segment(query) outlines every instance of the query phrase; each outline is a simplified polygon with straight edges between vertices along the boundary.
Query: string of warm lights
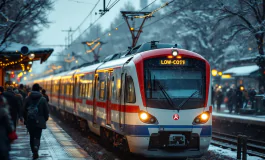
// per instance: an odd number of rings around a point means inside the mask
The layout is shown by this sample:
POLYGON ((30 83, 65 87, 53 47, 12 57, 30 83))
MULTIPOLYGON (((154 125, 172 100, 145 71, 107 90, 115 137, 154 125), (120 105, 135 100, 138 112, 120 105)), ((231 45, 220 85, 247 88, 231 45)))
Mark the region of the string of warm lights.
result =
POLYGON ((87 45, 90 46, 92 45, 99 40, 101 39, 99 38, 97 38, 97 39, 91 42, 86 42, 87 45))
POLYGON ((92 49, 86 51, 86 53, 89 53, 95 50, 100 44, 100 42, 97 43, 97 45, 96 43, 92 49))
MULTIPOLYGON (((69 63, 74 61, 75 59, 75 57, 73 55, 71 59, 70 59, 64 58, 65 62, 69 63)), ((69 53, 68 55, 68 58, 70 57, 69 53)))
POLYGON ((164 4, 150 13, 146 15, 140 16, 134 16, 134 18, 141 18, 152 17, 152 15, 156 12, 157 12, 161 9, 165 7, 169 4, 173 2, 175 0, 172 0, 172 1, 164 3, 164 4))
POLYGON ((50 66, 48 67, 54 70, 56 70, 61 68, 63 67, 59 65, 57 66, 53 64, 50 66))

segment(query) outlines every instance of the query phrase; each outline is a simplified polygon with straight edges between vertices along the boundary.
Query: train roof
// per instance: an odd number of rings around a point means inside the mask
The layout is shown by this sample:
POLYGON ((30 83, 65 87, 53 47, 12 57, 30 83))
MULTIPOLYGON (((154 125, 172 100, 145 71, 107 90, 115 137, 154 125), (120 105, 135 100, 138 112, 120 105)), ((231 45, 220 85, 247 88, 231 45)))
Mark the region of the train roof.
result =
POLYGON ((135 55, 140 54, 138 55, 143 57, 147 57, 153 54, 157 54, 161 53, 164 54, 161 51, 161 49, 168 51, 173 50, 171 49, 176 49, 182 53, 191 56, 201 58, 205 60, 201 55, 194 52, 182 49, 179 45, 175 44, 162 43, 158 43, 158 41, 150 41, 152 42, 147 42, 137 46, 133 48, 129 48, 128 50, 121 53, 117 53, 107 56, 102 62, 79 68, 73 70, 67 71, 53 75, 48 76, 41 79, 47 80, 50 79, 57 79, 62 77, 66 77, 73 76, 73 74, 80 74, 93 72, 97 69, 102 70, 100 69, 105 69, 118 67, 122 67, 122 65, 132 57, 135 55))

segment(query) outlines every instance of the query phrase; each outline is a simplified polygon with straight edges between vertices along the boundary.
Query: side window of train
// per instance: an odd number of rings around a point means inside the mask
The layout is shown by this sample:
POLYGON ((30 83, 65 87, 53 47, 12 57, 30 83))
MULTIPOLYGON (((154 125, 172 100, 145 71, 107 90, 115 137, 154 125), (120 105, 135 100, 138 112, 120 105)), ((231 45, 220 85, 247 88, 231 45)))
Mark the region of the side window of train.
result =
POLYGON ((61 95, 64 95, 64 84, 61 84, 61 95))
POLYGON ((82 83, 79 83, 79 90, 78 97, 82 97, 82 83))
POLYGON ((92 94, 92 83, 88 83, 88 89, 87 98, 91 98, 92 94))
POLYGON ((136 101, 135 90, 133 80, 131 76, 126 76, 126 89, 125 93, 126 91, 126 95, 125 99, 126 97, 126 102, 129 103, 135 103, 136 101))
POLYGON ((121 85, 121 79, 117 79, 116 82, 116 101, 120 101, 121 85))
POLYGON ((99 98, 100 100, 104 100, 105 98, 105 81, 100 81, 99 92, 99 98))

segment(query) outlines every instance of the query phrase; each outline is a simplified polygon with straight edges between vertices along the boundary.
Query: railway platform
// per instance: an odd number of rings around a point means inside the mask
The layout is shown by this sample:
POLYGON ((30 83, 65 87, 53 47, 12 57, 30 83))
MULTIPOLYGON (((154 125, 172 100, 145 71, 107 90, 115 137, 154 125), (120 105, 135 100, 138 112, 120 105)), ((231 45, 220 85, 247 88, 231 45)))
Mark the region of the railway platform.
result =
POLYGON ((220 112, 216 112, 216 105, 215 108, 213 110, 213 119, 224 120, 230 121, 233 122, 246 123, 255 125, 264 126, 265 126, 265 115, 247 114, 241 114, 229 113, 229 111, 224 104, 221 105, 221 110, 220 112))
MULTIPOLYGON (((93 160, 93 158, 86 153, 88 152, 85 151, 74 141, 72 139, 51 117, 47 122, 47 129, 43 130, 41 139, 41 143, 39 151, 39 160, 93 160)), ((14 141, 12 145, 11 144, 10 159, 13 160, 27 160, 32 159, 32 154, 30 149, 29 140, 29 135, 25 126, 26 125, 19 125, 18 124, 16 132, 17 130, 18 139, 14 141)))

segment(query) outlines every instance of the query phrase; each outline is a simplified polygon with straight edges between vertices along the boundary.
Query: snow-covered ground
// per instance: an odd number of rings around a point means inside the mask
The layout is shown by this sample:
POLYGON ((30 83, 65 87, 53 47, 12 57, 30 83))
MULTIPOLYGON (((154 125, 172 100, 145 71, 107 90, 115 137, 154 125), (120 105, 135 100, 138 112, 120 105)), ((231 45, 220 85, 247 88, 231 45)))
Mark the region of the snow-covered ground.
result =
MULTIPOLYGON (((224 149, 216 146, 210 145, 209 150, 210 152, 214 152, 216 156, 229 157, 232 159, 237 159, 237 155, 236 151, 232 151, 228 149, 224 149)), ((263 159, 258 157, 252 156, 247 155, 247 160, 263 160, 263 159)))

